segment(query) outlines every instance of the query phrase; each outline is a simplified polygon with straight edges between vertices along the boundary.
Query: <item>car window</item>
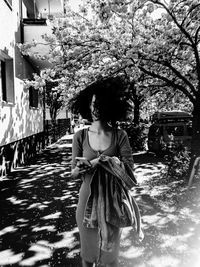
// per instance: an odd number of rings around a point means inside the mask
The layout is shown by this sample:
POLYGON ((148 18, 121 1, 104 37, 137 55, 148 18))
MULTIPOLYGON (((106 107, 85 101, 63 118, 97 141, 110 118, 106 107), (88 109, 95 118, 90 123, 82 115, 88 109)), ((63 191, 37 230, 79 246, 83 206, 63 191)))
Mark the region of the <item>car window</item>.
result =
POLYGON ((173 134, 171 135, 178 136, 183 136, 184 134, 184 126, 182 125, 180 126, 167 126, 166 129, 168 135, 173 134))
POLYGON ((190 136, 192 136, 192 125, 187 125, 187 134, 190 136))
POLYGON ((161 131, 160 127, 155 125, 151 125, 149 129, 149 135, 151 136, 155 136, 156 137, 161 135, 161 131))

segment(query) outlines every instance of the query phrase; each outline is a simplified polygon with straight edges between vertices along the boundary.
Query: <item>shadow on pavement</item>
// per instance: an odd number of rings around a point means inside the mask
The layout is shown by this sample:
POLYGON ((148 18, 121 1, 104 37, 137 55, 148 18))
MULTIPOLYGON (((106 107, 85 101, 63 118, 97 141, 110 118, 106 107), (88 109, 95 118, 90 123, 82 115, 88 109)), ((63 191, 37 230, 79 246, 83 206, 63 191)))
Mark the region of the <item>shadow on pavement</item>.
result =
POLYGON ((8 180, 1 183, 0 208, 1 212, 0 221, 0 266, 53 266, 58 267, 65 266, 69 267, 74 266, 80 266, 79 249, 78 231, 75 220, 75 211, 77 203, 77 194, 80 186, 79 181, 71 180, 69 175, 70 169, 71 154, 69 148, 60 148, 56 147, 45 150, 37 156, 37 158, 26 167, 18 169, 12 173, 8 180))
MULTIPOLYGON (((75 212, 80 184, 79 180, 71 180, 69 175, 71 156, 70 150, 63 142, 60 146, 56 145, 42 152, 29 166, 17 169, 8 180, 1 182, 0 207, 0 267, 6 267, 10 266, 15 267, 24 266, 45 267, 49 266, 56 267, 81 267, 79 254, 80 250, 78 231, 75 220, 75 212)), ((120 253, 120 267, 200 267, 200 198, 199 194, 200 186, 198 181, 187 191, 182 181, 164 180, 160 174, 163 167, 162 162, 148 154, 134 155, 135 163, 135 172, 140 186, 132 190, 141 211, 143 227, 145 237, 142 243, 137 242, 132 227, 123 228, 120 253)))
POLYGON ((135 162, 135 171, 139 184, 132 192, 136 199, 141 212, 143 228, 145 236, 144 240, 140 244, 137 240, 132 228, 124 228, 121 243, 120 258, 121 266, 128 267, 200 267, 200 198, 199 193, 200 185, 198 180, 189 192, 185 183, 181 180, 170 179, 166 180, 161 174, 162 169, 166 167, 158 159, 149 154, 142 153, 134 156, 135 162))

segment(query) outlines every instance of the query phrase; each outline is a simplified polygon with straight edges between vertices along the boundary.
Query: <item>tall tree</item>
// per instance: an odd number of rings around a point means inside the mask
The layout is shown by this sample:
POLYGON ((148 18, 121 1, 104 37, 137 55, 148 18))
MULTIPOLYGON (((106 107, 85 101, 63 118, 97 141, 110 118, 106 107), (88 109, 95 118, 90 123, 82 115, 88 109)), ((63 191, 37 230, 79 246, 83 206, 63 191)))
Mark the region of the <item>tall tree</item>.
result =
MULTIPOLYGON (((130 83, 130 96, 134 104, 134 120, 135 124, 139 124, 140 112, 140 108, 142 103, 145 99, 148 88, 141 83, 145 80, 144 76, 138 68, 132 62, 128 53, 131 47, 132 37, 132 28, 122 16, 114 13, 110 13, 110 17, 102 18, 102 10, 107 7, 103 5, 95 5, 95 1, 88 4, 90 15, 87 14, 87 8, 83 6, 80 13, 76 13, 68 9, 66 10, 67 16, 61 20, 56 22, 53 28, 53 36, 51 37, 44 35, 44 40, 50 44, 50 53, 46 57, 54 66, 54 70, 57 74, 62 79, 61 83, 68 89, 66 95, 72 94, 85 87, 85 85, 101 77, 117 75, 119 73, 125 74, 130 83)), ((24 53, 31 53, 25 48, 30 48, 30 44, 25 44, 21 47, 24 53)), ((40 76, 44 77, 44 72, 40 76)), ((110 10, 107 8, 107 12, 110 10)))
POLYGON ((142 21, 140 17, 139 20, 142 24, 137 35, 138 44, 134 47, 137 54, 136 61, 140 70, 150 77, 149 79, 153 85, 161 89, 166 88, 173 92, 180 91, 190 100, 193 105, 193 128, 192 149, 193 155, 200 156, 200 61, 199 46, 200 38, 199 34, 200 30, 200 5, 199 1, 183 1, 179 0, 167 1, 152 0, 146 2, 146 8, 142 8, 146 19, 142 21), (154 10, 160 8, 161 15, 156 19, 153 18, 152 13, 154 10))
POLYGON ((149 94, 151 95, 158 91, 167 93, 176 94, 179 92, 188 100, 193 104, 193 126, 192 149, 194 156, 200 156, 200 56, 199 52, 200 32, 200 5, 199 1, 183 0, 147 0, 149 1, 141 0, 136 1, 120 0, 104 0, 102 5, 94 5, 99 12, 101 19, 110 20, 111 14, 118 14, 126 23, 127 32, 132 34, 129 45, 125 47, 126 51, 126 56, 145 76, 145 82, 150 90, 149 94), (132 31, 128 31, 128 27, 132 27, 132 31))
POLYGON ((199 1, 192 0, 171 0, 166 1, 162 0, 90 0, 83 6, 80 13, 76 13, 66 9, 67 16, 54 26, 53 31, 53 37, 43 36, 51 45, 51 50, 49 56, 49 60, 54 64, 56 72, 62 77, 62 82, 68 90, 68 94, 73 94, 76 90, 80 90, 84 87, 86 83, 94 81, 98 77, 114 75, 120 72, 125 73, 130 81, 133 100, 135 101, 135 107, 140 106, 143 101, 160 92, 160 95, 166 94, 176 95, 180 92, 184 97, 186 101, 190 101, 193 105, 193 133, 192 150, 195 155, 200 155, 200 72, 199 45, 199 33, 200 29, 199 20, 199 14, 200 6, 199 1))

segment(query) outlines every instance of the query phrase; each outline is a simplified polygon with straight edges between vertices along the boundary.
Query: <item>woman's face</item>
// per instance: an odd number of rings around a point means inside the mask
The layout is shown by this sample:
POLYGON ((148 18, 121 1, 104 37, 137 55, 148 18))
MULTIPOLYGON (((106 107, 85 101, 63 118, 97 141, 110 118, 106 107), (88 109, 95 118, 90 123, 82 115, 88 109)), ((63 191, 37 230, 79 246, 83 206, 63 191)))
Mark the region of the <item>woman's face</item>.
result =
POLYGON ((93 95, 91 102, 90 107, 92 118, 93 121, 96 121, 100 119, 99 109, 98 106, 98 102, 96 98, 96 95, 93 95))

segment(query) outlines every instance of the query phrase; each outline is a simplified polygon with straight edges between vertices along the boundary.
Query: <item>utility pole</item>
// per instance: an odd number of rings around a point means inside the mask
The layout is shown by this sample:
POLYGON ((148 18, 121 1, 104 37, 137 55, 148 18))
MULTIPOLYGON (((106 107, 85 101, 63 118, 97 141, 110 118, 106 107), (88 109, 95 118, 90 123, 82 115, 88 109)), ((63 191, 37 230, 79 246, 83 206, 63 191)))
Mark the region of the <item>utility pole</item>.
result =
POLYGON ((50 7, 50 0, 48 0, 48 13, 50 18, 50 10, 51 12, 50 7))
POLYGON ((36 0, 34 0, 34 17, 36 20, 36 0))

